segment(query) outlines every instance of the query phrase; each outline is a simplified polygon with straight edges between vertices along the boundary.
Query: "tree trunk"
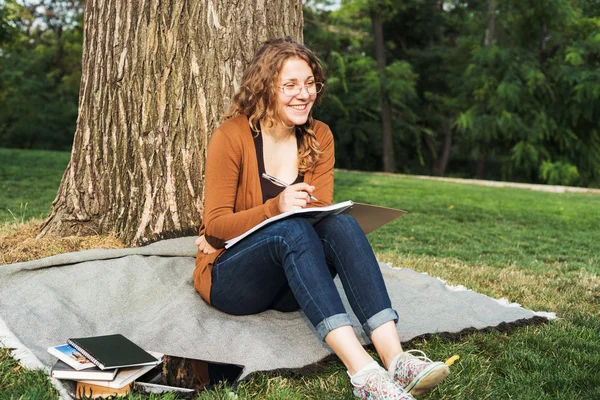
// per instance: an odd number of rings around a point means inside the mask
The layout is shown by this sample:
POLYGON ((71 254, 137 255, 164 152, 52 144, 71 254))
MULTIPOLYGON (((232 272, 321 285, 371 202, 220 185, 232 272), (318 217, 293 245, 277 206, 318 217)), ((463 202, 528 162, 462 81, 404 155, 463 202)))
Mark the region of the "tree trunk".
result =
POLYGON ((495 11, 494 0, 488 0, 488 20, 485 35, 484 46, 489 47, 494 39, 495 29, 495 11))
POLYGON ((452 138, 453 140, 452 132, 452 128, 447 125, 445 127, 443 139, 441 155, 439 157, 436 161, 433 173, 437 176, 445 176, 445 172, 449 161, 450 152, 452 145, 452 138))
MULTIPOLYGON (((494 39, 495 29, 495 11, 494 0, 488 0, 488 20, 486 29, 485 34, 484 47, 490 47, 494 39)), ((476 179, 483 179, 486 157, 484 152, 481 152, 476 161, 476 179)), ((485 102, 487 108, 487 99, 483 101, 485 102)))
POLYGON ((546 56, 547 48, 546 43, 548 39, 547 29, 547 25, 544 23, 542 27, 541 37, 540 44, 540 53, 539 58, 540 66, 543 70, 544 69, 546 60, 546 56))
POLYGON ((450 151, 452 146, 452 129, 447 125, 444 130, 442 140, 443 138, 441 152, 438 152, 435 143, 429 135, 423 135, 425 141, 426 149, 430 159, 432 171, 432 175, 437 176, 445 176, 445 173, 449 160, 450 151))
POLYGON ((300 0, 208 0, 198 1, 172 0, 168 1, 144 0, 138 2, 111 0, 87 0, 85 7, 83 62, 77 125, 71 157, 49 216, 39 234, 82 235, 113 232, 127 244, 138 245, 162 238, 197 232, 203 211, 204 162, 210 133, 216 128, 221 114, 226 111, 245 67, 258 47, 269 38, 287 35, 302 41, 302 5, 300 0))
POLYGON ((485 166, 486 158, 483 154, 479 156, 476 162, 476 173, 475 178, 478 179, 482 179, 484 178, 485 166))
POLYGON ((383 166, 385 172, 395 172, 395 164, 392 133, 391 104, 387 91, 383 84, 383 77, 386 65, 384 39, 382 25, 382 18, 379 11, 374 11, 371 16, 374 35, 377 67, 380 75, 381 108, 381 112, 383 135, 383 166))
POLYGON ((427 134, 423 134, 422 136, 425 147, 425 155, 430 166, 431 166, 432 174, 436 176, 436 168, 438 156, 437 151, 436 145, 433 140, 431 136, 427 134))

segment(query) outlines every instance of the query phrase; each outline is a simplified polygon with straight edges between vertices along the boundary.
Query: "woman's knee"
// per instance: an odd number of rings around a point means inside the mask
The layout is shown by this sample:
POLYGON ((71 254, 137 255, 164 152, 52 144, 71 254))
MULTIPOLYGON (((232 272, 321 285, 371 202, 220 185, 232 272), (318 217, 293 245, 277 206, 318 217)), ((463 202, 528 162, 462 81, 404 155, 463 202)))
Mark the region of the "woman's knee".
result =
POLYGON ((362 229, 354 217, 348 214, 338 214, 327 218, 317 225, 317 230, 320 237, 328 236, 328 237, 341 235, 346 236, 364 235, 362 229))
POLYGON ((339 214, 334 216, 333 216, 332 220, 336 222, 345 226, 356 228, 360 228, 360 226, 356 220, 352 215, 348 214, 339 214))
POLYGON ((297 246, 303 243, 310 243, 312 239, 318 239, 313 227, 309 221, 304 218, 289 218, 275 223, 276 226, 273 233, 274 237, 276 237, 282 245, 289 246, 297 246))
POLYGON ((284 288, 288 287, 286 278, 282 271, 274 271, 274 273, 266 274, 258 272, 256 276, 243 281, 237 280, 230 280, 229 283, 222 281, 213 282, 211 289, 211 304, 219 310, 232 315, 249 315, 259 313, 271 308, 270 305, 277 296, 284 288), (266 286, 264 282, 270 282, 266 286))

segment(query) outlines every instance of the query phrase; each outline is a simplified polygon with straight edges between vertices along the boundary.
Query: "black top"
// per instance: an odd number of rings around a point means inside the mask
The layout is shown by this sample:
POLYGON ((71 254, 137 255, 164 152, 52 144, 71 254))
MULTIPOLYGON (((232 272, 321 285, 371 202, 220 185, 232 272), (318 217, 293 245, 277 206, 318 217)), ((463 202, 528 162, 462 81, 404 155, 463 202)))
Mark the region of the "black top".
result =
MULTIPOLYGON (((285 187, 276 184, 269 180, 262 177, 262 174, 266 172, 264 164, 263 145, 262 134, 260 131, 254 138, 254 142, 255 146, 258 163, 259 173, 259 177, 261 184, 262 195, 263 199, 263 203, 270 199, 275 197, 279 195, 285 188, 285 187)), ((304 181, 304 174, 298 174, 297 178, 292 184, 300 183, 304 181)))

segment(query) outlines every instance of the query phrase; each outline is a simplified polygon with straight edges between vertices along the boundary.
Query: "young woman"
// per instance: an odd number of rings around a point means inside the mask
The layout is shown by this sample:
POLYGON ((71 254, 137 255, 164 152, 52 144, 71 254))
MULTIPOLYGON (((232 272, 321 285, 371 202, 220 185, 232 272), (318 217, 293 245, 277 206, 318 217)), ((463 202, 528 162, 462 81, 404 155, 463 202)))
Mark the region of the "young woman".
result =
POLYGON ((328 344, 348 369, 355 397, 366 399, 409 399, 434 387, 449 374, 447 365, 402 350, 395 324, 398 317, 390 302, 377 260, 365 236, 354 219, 347 215, 329 217, 314 227, 303 218, 291 218, 276 222, 252 234, 225 252, 224 242, 241 234, 269 217, 297 208, 326 206, 332 203, 334 182, 334 140, 328 125, 312 119, 312 109, 321 99, 325 82, 324 72, 317 57, 308 49, 288 37, 268 41, 258 51, 245 73, 226 120, 212 135, 206 160, 204 220, 197 243, 199 249, 194 274, 195 287, 205 300, 221 311, 236 315, 254 314, 270 309, 285 311, 302 309, 314 327, 318 336, 328 344), (356 337, 333 280, 335 274, 339 275, 352 308, 375 347, 386 369, 382 368, 365 350, 356 337), (290 185, 285 187, 262 177, 263 172, 290 185))

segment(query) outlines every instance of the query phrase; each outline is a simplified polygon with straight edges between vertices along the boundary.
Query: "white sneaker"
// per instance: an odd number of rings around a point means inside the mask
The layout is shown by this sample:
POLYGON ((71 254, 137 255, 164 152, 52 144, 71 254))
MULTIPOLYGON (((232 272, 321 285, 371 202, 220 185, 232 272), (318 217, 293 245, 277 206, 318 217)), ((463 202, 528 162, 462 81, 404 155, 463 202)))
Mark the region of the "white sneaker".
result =
POLYGON ((445 379, 449 374, 449 367, 442 362, 433 362, 421 350, 409 350, 398 355, 392 362, 389 373, 396 383, 403 387, 406 391, 417 396, 424 393, 428 392, 445 379), (413 353, 417 354, 416 357, 413 353))
POLYGON ((399 385, 393 379, 384 368, 379 367, 379 368, 370 370, 366 372, 364 377, 365 381, 364 385, 358 386, 353 384, 353 395, 357 398, 367 400, 414 400, 414 398, 411 394, 407 392, 399 385))

